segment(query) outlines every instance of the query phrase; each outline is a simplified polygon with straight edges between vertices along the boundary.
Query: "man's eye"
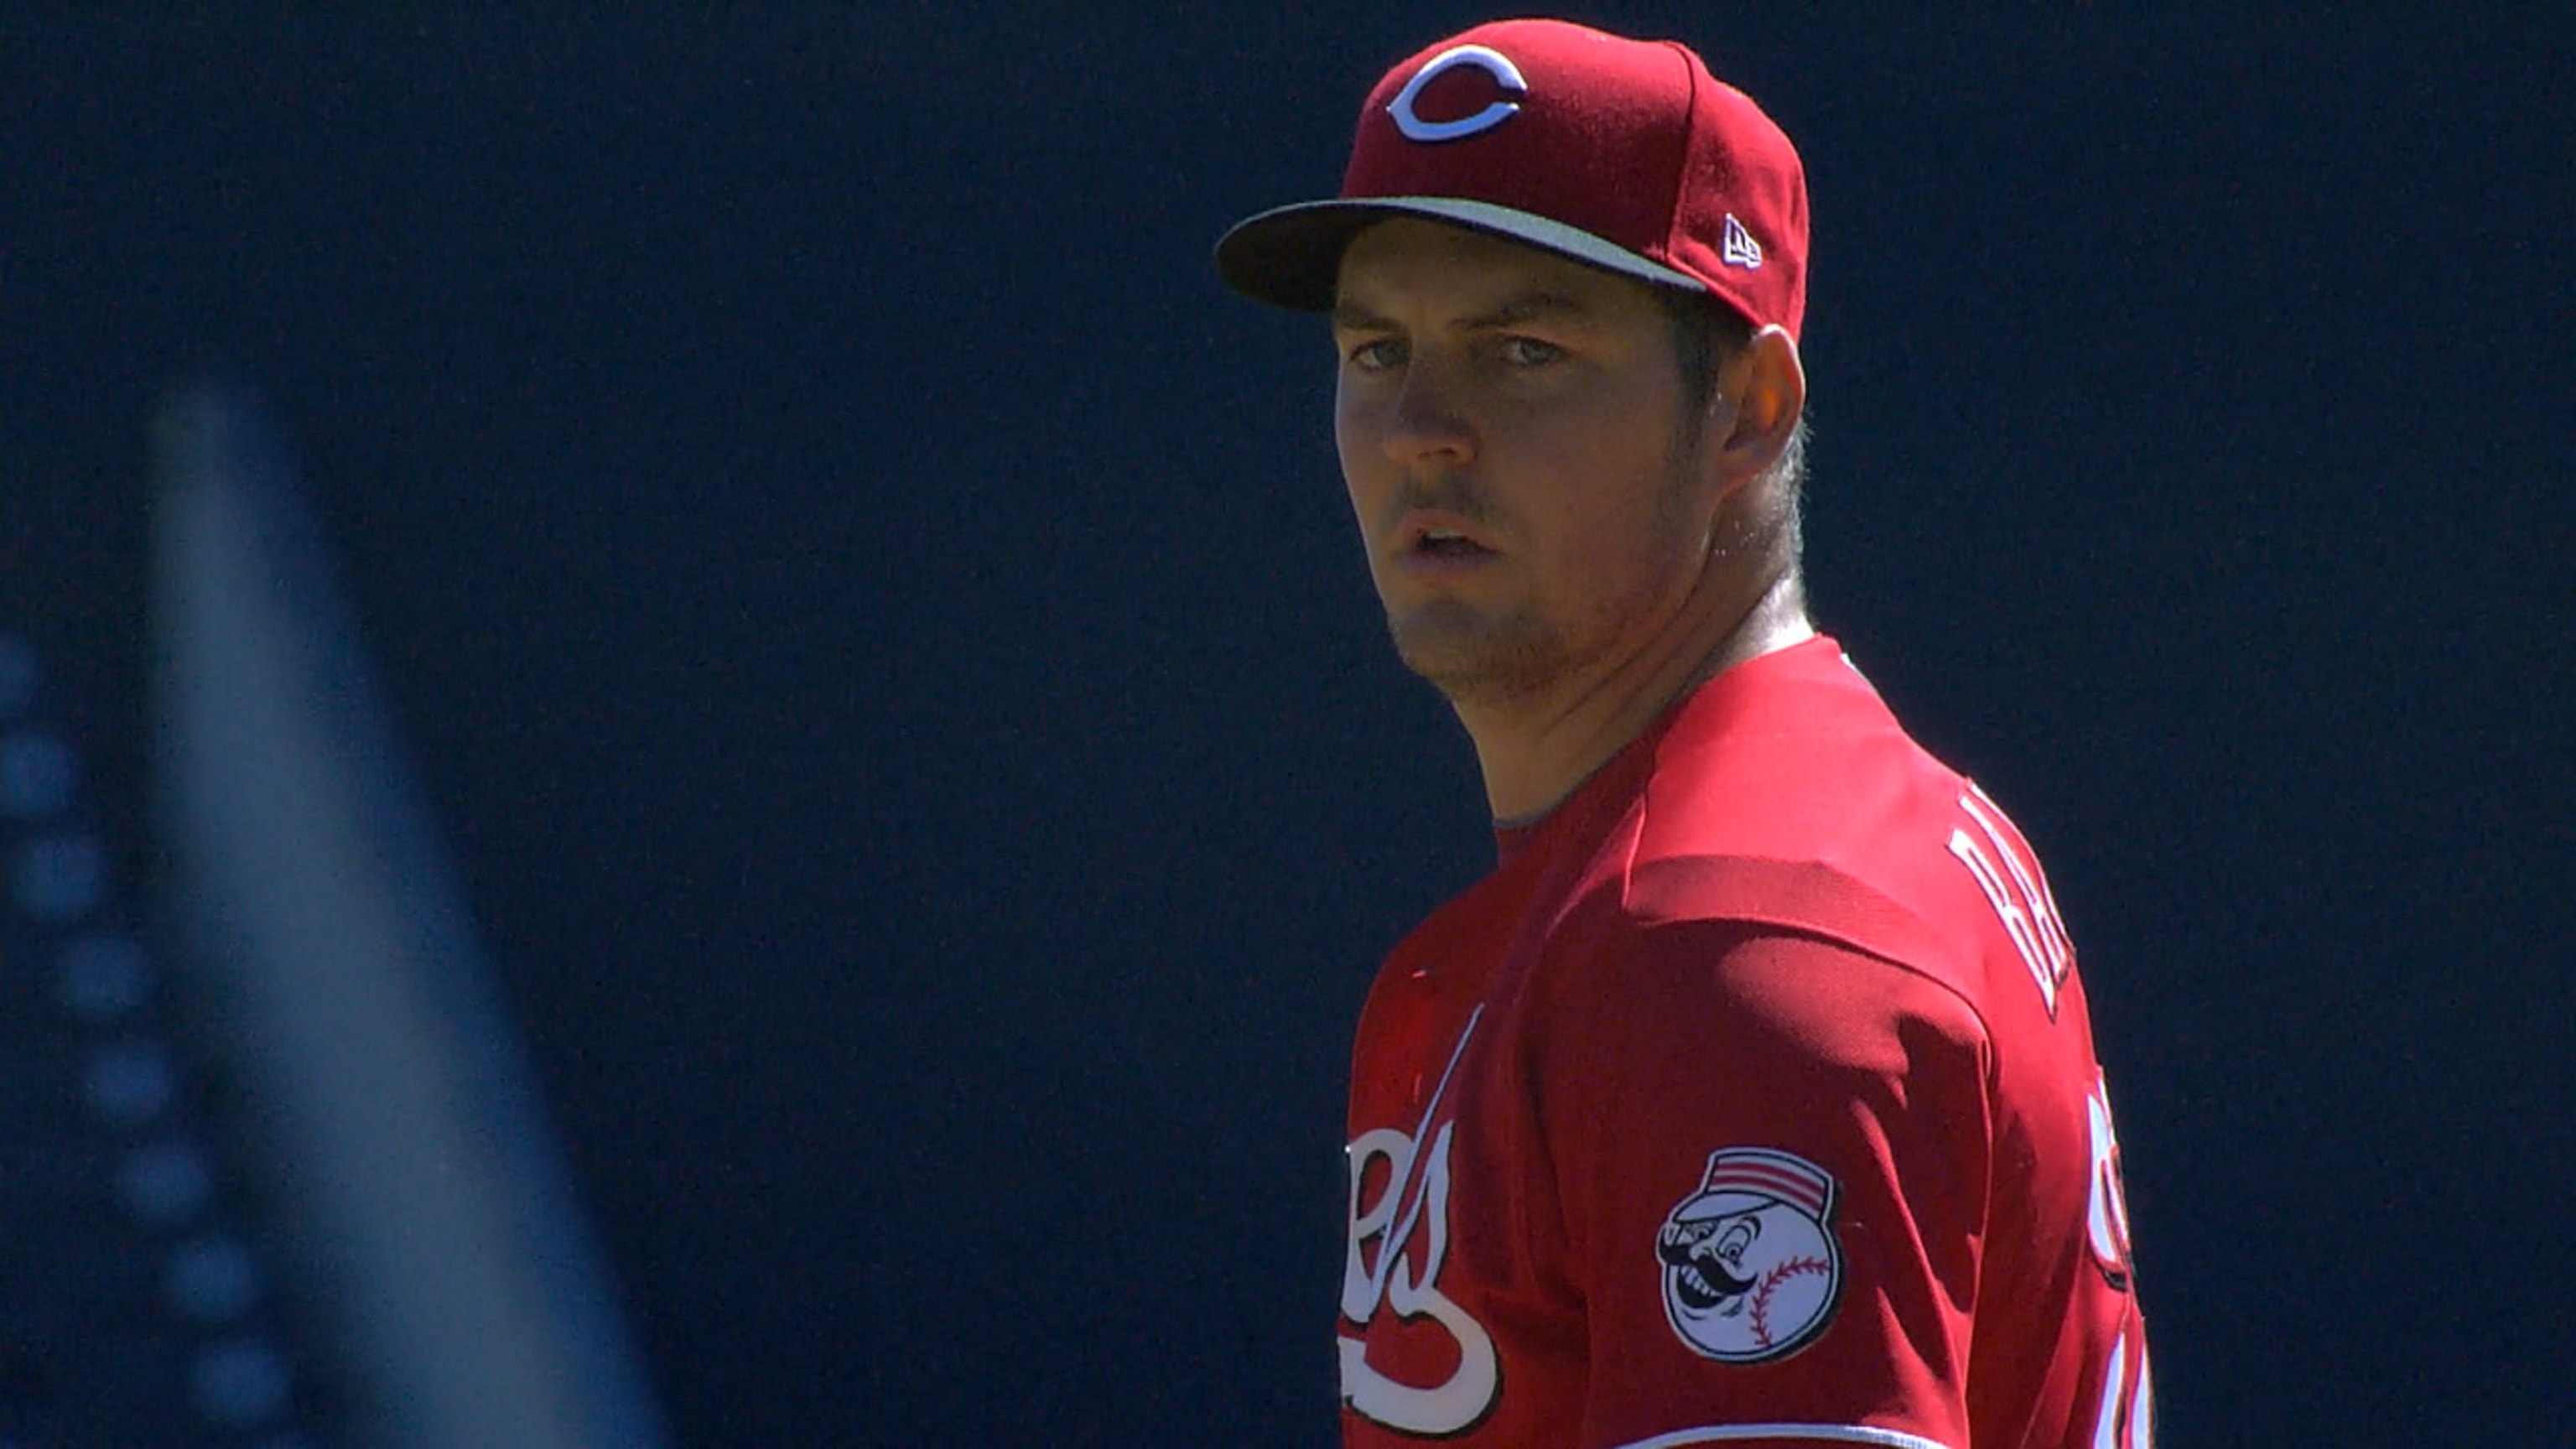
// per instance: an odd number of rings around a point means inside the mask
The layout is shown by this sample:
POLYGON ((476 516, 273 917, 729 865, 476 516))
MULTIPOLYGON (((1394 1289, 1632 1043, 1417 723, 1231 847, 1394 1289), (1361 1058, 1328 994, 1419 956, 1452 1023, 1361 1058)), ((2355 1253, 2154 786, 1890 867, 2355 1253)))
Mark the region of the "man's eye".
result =
POLYGON ((1564 355, 1561 347, 1539 339, 1524 337, 1511 337, 1504 340, 1502 350, 1506 361, 1517 367, 1537 367, 1554 361, 1564 355))
POLYGON ((1346 348, 1345 357, 1349 364, 1364 371, 1381 371, 1397 365, 1403 360, 1400 345, 1390 339, 1376 339, 1357 342, 1346 348))

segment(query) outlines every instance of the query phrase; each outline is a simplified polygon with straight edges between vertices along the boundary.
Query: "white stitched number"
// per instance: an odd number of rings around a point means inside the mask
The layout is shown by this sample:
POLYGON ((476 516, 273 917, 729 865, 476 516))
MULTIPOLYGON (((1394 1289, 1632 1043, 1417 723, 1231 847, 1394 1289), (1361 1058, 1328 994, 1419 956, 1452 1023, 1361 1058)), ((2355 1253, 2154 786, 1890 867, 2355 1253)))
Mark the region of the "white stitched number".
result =
MULTIPOLYGON (((2117 1140, 2105 1080, 2098 1074, 2086 1102, 2091 1157, 2087 1233, 2090 1248, 2111 1287, 2126 1293, 2131 1283, 2131 1240, 2117 1140)), ((2133 1316, 2114 1345, 2106 1373, 2091 1442, 2095 1449, 2152 1449, 2152 1390, 2144 1341, 2136 1339, 2137 1321, 2133 1316), (2126 1381, 2128 1366, 2134 1361, 2134 1381, 2126 1381)))
POLYGON ((2115 1343, 2105 1377, 2091 1442, 2092 1449, 2153 1449, 2151 1376, 2143 1343, 2138 1344, 2135 1355, 2136 1370, 2134 1382, 2124 1382, 2131 1353, 2131 1335, 2125 1331, 2115 1343), (2128 1391, 2124 1408, 2122 1393, 2124 1386, 2128 1391))
POLYGON ((1973 828, 1954 826, 1947 848, 1970 872, 2033 976, 2051 1019, 2055 1018, 2058 993, 2073 963, 2072 949, 2034 854, 1999 808, 1972 783, 1958 802, 1973 828))
POLYGON ((2097 1070, 2097 1080, 2087 1098, 2088 1133, 2090 1141, 2090 1188, 2087 1221, 2088 1240, 2099 1265, 2113 1287, 2125 1291, 2130 1281, 2132 1247, 2118 1144, 2105 1082, 2097 1070))

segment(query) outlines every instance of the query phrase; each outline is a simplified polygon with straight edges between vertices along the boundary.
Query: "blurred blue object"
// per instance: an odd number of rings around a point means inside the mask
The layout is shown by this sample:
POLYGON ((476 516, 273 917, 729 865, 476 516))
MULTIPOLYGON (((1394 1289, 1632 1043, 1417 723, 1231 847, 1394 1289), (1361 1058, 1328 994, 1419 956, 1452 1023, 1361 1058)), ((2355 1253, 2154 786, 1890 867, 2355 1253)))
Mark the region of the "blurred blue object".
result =
MULTIPOLYGON (((185 972, 209 1024, 212 1049, 262 1128, 254 1148, 269 1196, 284 1207, 279 1264, 313 1307, 333 1375, 345 1383, 353 1442, 385 1449, 555 1449, 659 1445, 664 1435, 517 1037, 499 1003, 461 894, 407 776, 285 450, 251 394, 210 385, 177 396, 157 421, 153 592, 155 766, 185 972)), ((254 1413, 283 1393, 264 1362, 232 1349, 200 1366, 209 1412, 254 1413)))

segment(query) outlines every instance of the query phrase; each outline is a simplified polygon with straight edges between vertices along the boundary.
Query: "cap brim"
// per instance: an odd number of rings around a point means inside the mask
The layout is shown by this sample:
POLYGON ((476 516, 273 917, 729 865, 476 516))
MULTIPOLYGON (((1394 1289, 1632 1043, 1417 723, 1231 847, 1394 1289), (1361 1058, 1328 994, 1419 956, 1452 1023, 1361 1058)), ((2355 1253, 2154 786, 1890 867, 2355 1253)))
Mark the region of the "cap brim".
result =
POLYGON ((1702 294, 1709 290, 1702 282, 1593 234, 1546 217, 1488 203, 1449 197, 1399 196, 1298 203, 1259 213, 1235 225, 1219 241, 1214 255, 1220 275, 1232 289, 1255 300, 1295 310, 1327 311, 1334 303, 1342 254, 1358 232, 1389 217, 1410 216, 1445 222, 1536 246, 1609 271, 1702 294))

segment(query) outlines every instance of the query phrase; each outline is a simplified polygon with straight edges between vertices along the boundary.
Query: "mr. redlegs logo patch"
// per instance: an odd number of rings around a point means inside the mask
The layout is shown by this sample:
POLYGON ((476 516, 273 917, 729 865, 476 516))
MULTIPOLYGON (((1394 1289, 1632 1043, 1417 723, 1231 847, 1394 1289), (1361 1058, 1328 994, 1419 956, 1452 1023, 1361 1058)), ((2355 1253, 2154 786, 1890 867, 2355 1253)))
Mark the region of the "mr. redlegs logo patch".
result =
POLYGON ((1658 1234, 1657 1255, 1663 1265, 1665 1306, 1673 1329, 1695 1353, 1725 1363, 1754 1363, 1784 1357, 1814 1340, 1829 1322, 1837 1304, 1842 1274, 1839 1250, 1830 1226, 1837 1185, 1828 1173, 1802 1158, 1776 1149, 1744 1147, 1713 1152, 1700 1188, 1674 1208, 1658 1234))

